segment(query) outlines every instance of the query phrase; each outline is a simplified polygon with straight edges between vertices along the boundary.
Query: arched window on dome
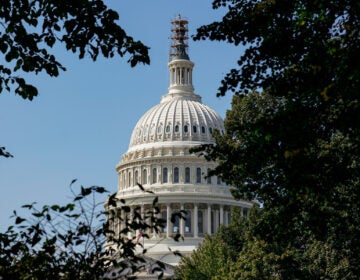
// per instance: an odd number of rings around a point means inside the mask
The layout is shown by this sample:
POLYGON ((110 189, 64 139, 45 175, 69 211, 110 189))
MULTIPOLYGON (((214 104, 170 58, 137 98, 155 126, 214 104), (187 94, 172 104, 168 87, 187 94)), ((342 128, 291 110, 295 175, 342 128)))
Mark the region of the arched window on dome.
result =
POLYGON ((130 188, 131 184, 131 172, 128 172, 128 185, 130 188))
POLYGON ((147 184, 147 169, 144 169, 142 175, 142 184, 147 184))
POLYGON ((138 177, 138 171, 136 170, 134 174, 134 185, 135 185, 139 182, 138 177))
POLYGON ((184 133, 188 133, 188 125, 184 125, 184 133))
POLYGON ((201 127, 201 131, 204 135, 206 131, 204 126, 201 127))
POLYGON ((165 132, 168 133, 170 133, 171 128, 170 130, 170 125, 169 123, 166 127, 166 128, 165 132))
POLYGON ((153 168, 152 173, 152 182, 153 184, 157 183, 157 168, 153 168))
POLYGON ((190 183, 190 169, 191 168, 187 167, 185 169, 185 183, 190 183))
POLYGON ((197 133, 197 126, 195 124, 193 127, 193 132, 196 133, 197 133))
POLYGON ((163 179, 163 183, 167 183, 168 181, 168 170, 165 166, 165 168, 163 168, 163 175, 162 173, 163 177, 162 175, 163 179))
POLYGON ((177 167, 175 167, 174 170, 173 183, 179 183, 179 168, 177 167))
POLYGON ((150 135, 154 135, 155 131, 155 125, 152 125, 150 129, 150 135))
POLYGON ((210 168, 208 168, 207 171, 207 184, 211 184, 211 177, 209 176, 210 170, 210 168))
POLYGON ((157 129, 157 134, 162 134, 163 127, 162 124, 160 124, 157 129))
POLYGON ((209 127, 209 132, 212 136, 213 131, 212 127, 209 127))
POLYGON ((201 183, 201 169, 199 166, 196 170, 196 183, 201 183))
POLYGON ((177 123, 174 128, 174 132, 177 133, 179 133, 179 126, 177 123))

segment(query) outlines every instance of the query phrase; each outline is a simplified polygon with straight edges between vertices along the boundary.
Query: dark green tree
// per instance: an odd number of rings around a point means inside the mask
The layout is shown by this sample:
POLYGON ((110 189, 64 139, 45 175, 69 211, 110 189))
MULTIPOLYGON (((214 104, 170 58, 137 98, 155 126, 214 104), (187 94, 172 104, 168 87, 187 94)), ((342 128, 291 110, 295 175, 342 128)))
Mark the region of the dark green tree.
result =
MULTIPOLYGON (((253 1, 248 0, 238 1, 217 0, 212 2, 214 8, 225 8, 226 12, 222 20, 199 28, 195 39, 206 39, 224 41, 237 45, 242 44, 247 48, 238 61, 238 68, 230 70, 223 80, 218 94, 223 95, 229 91, 235 93, 231 109, 226 115, 224 135, 215 134, 216 146, 203 147, 205 155, 212 160, 218 160, 220 164, 213 173, 219 174, 225 182, 235 187, 233 194, 236 198, 257 199, 263 204, 263 214, 254 228, 254 233, 272 249, 276 256, 282 256, 288 251, 295 252, 292 259, 280 263, 278 270, 282 279, 306 278, 310 269, 299 269, 301 261, 296 255, 305 253, 317 258, 324 269, 337 261, 327 259, 324 254, 336 255, 347 265, 345 274, 328 274, 329 279, 356 279, 360 273, 358 262, 360 251, 360 188, 359 183, 360 157, 360 104, 359 100, 360 78, 360 5, 358 1, 296 1, 275 0, 253 1), (316 253, 310 253, 307 248, 316 248, 316 253)), ((327 274, 323 274, 315 279, 325 279, 327 274)))
POLYGON ((228 254, 229 252, 229 248, 225 242, 221 238, 217 237, 205 236, 204 242, 200 244, 197 250, 193 251, 191 255, 183 257, 180 262, 178 267, 176 268, 175 275, 177 279, 188 280, 206 280, 213 279, 218 275, 222 275, 223 271, 229 268, 229 263, 230 259, 228 254))
POLYGON ((177 279, 247 280, 270 279, 274 280, 287 279, 350 279, 355 277, 349 271, 349 258, 339 250, 332 248, 330 244, 316 240, 307 242, 304 248, 297 248, 290 243, 286 246, 278 242, 270 242, 262 238, 262 232, 257 233, 258 225, 262 219, 268 220, 268 210, 253 207, 247 219, 241 217, 233 211, 230 225, 221 227, 215 236, 207 236, 201 246, 189 256, 182 258, 179 266, 176 270, 177 279))

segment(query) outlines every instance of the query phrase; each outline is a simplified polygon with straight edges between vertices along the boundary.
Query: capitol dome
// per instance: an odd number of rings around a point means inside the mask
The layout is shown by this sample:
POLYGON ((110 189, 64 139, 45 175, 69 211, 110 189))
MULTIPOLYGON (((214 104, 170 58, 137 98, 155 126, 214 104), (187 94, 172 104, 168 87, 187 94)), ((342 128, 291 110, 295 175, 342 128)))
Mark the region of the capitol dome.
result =
MULTIPOLYGON (((167 94, 163 95, 159 104, 153 107, 144 114, 136 124, 131 136, 129 147, 116 167, 118 178, 118 189, 116 197, 130 205, 131 213, 123 212, 120 204, 115 210, 116 216, 112 217, 116 221, 113 231, 120 235, 129 220, 140 216, 150 224, 153 216, 166 221, 159 233, 151 228, 146 228, 146 235, 150 238, 143 238, 143 245, 147 250, 147 256, 170 265, 177 265, 179 257, 169 253, 169 248, 173 251, 178 251, 185 255, 190 254, 203 239, 205 234, 214 235, 221 225, 229 225, 231 218, 231 207, 237 207, 245 217, 253 203, 248 201, 236 200, 232 197, 230 190, 231 186, 226 185, 219 176, 208 176, 210 170, 216 168, 217 163, 208 161, 203 157, 190 152, 191 148, 204 144, 215 143, 212 135, 215 130, 224 132, 223 120, 214 110, 203 104, 200 95, 194 93, 194 88, 192 82, 192 75, 194 64, 189 58, 187 51, 187 27, 188 21, 180 17, 173 20, 171 53, 168 65, 170 78, 170 84, 167 94), (178 211, 186 214, 186 220, 178 219, 172 222, 171 214, 178 211), (180 233, 184 238, 184 242, 175 242, 172 237, 180 233), (158 211, 154 212, 153 201, 156 196, 158 200, 158 211), (145 191, 139 188, 139 183, 145 191), (139 211, 136 216, 134 211, 139 211)), ((129 233, 128 237, 134 239, 139 233, 129 233)))
POLYGON ((192 93, 168 93, 162 97, 161 103, 155 106, 143 115, 136 125, 133 131, 130 142, 130 151, 142 149, 151 146, 161 146, 166 142, 183 141, 190 142, 191 145, 210 143, 214 142, 212 134, 215 129, 222 131, 224 130, 223 121, 221 117, 212 109, 206 105, 202 104, 200 96, 192 93))

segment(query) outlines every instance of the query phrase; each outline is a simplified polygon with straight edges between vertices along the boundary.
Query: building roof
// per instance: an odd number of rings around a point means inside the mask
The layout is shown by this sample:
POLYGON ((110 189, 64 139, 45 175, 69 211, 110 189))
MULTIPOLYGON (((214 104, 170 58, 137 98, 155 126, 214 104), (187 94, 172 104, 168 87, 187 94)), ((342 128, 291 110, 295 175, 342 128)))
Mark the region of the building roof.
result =
POLYGON ((142 116, 136 125, 133 131, 130 142, 130 149, 140 145, 143 147, 148 143, 152 146, 156 143, 175 141, 186 141, 206 143, 213 143, 212 132, 216 129, 220 131, 224 131, 223 121, 221 117, 211 108, 201 103, 201 97, 195 94, 175 93, 173 94, 169 93, 162 97, 161 103, 153 107, 142 116))

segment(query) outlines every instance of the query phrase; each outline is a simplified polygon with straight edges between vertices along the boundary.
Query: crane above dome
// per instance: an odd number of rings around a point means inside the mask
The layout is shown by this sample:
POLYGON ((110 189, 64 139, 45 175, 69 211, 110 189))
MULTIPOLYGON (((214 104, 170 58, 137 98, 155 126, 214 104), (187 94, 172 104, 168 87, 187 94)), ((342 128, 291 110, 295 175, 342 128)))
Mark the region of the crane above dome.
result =
MULTIPOLYGON (((192 75, 194 64, 190 59, 188 53, 188 20, 183 18, 179 15, 178 17, 171 21, 172 26, 171 30, 172 34, 170 38, 172 40, 170 48, 169 62, 168 65, 170 73, 170 81, 169 94, 179 96, 190 95, 194 96, 194 88, 192 82, 192 75)), ((169 95, 165 97, 166 100, 169 96, 169 95)))
POLYGON ((188 45, 187 41, 189 37, 188 36, 188 20, 182 18, 180 14, 179 13, 178 17, 171 21, 172 25, 171 32, 172 30, 172 35, 171 37, 172 41, 170 50, 169 61, 171 61, 177 59, 182 59, 189 60, 189 57, 187 52, 188 50, 188 45))

